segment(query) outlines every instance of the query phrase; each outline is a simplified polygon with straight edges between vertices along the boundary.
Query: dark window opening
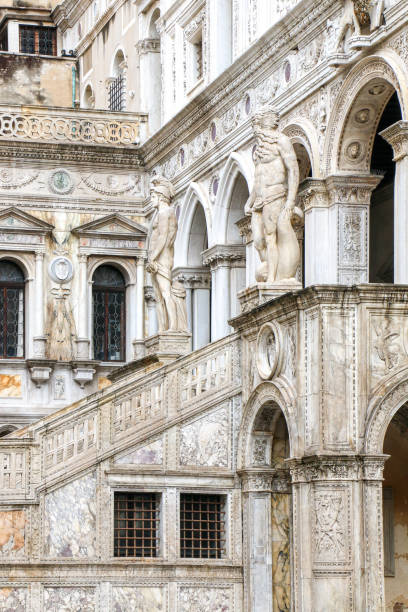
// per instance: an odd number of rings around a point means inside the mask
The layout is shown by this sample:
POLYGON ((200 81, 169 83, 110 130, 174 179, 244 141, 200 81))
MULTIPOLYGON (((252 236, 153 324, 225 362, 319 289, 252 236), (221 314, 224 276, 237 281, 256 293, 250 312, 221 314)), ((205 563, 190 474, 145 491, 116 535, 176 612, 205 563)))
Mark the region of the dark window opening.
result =
POLYGON ((157 493, 124 492, 126 493, 115 493, 114 502, 114 557, 156 557, 158 554, 159 500, 157 493))
POLYGON ((55 28, 47 27, 30 26, 26 25, 19 25, 20 47, 20 52, 24 53, 44 55, 57 56, 56 33, 55 28))
POLYGON ((114 111, 124 111, 125 87, 124 78, 121 74, 113 80, 110 84, 109 89, 109 110, 114 111))
POLYGON ((218 559, 225 556, 225 502, 224 497, 220 495, 198 494, 181 494, 180 499, 180 554, 182 558, 205 558, 218 559))
POLYGON ((112 266, 104 265, 97 269, 93 277, 93 336, 94 358, 103 361, 123 361, 125 353, 125 283, 122 274, 112 266))
POLYGON ((17 265, 10 261, 2 260, 0 263, 0 358, 20 358, 24 357, 24 276, 21 270, 17 265))
POLYGON ((0 51, 7 51, 8 49, 8 29, 7 25, 1 30, 0 35, 0 51))
POLYGON ((374 142, 371 160, 371 172, 379 174, 384 177, 372 194, 370 208, 369 281, 376 283, 394 283, 394 187, 395 167, 392 148, 378 133, 401 119, 401 111, 397 94, 394 93, 385 108, 380 120, 374 142))

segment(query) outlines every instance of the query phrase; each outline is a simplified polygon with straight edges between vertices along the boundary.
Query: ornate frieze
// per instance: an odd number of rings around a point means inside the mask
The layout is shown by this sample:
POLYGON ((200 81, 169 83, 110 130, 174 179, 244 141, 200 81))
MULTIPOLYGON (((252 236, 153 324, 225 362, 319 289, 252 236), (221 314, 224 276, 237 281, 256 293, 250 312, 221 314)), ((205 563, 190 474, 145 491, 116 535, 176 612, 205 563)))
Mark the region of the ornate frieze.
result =
POLYGON ((287 461, 292 479, 292 483, 318 481, 337 481, 354 480, 358 479, 360 472, 360 462, 357 456, 322 456, 318 457, 307 458, 303 460, 291 459, 287 461))

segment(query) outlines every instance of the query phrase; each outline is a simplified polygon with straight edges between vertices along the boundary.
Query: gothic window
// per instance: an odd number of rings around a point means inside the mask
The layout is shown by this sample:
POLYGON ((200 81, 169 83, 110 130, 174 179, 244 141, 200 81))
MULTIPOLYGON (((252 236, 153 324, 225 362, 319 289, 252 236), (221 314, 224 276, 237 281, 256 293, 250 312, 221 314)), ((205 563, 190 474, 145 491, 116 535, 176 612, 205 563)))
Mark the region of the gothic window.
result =
POLYGON ((6 260, 0 260, 0 358, 22 358, 24 355, 24 276, 20 268, 13 262, 6 260))
POLYGON ((114 557, 154 557, 158 556, 159 512, 159 496, 155 493, 127 492, 117 492, 114 497, 114 557))
POLYGON ((55 28, 47 27, 40 27, 28 25, 19 25, 20 48, 20 52, 24 53, 44 55, 57 56, 56 32, 55 28))
POLYGON ((180 554, 182 558, 200 558, 217 559, 225 556, 225 497, 221 495, 207 494, 181 494, 180 499, 180 554))
POLYGON ((93 278, 93 342, 95 359, 105 361, 123 361, 125 357, 125 282, 123 276, 115 267, 108 265, 101 265, 95 272, 93 278))

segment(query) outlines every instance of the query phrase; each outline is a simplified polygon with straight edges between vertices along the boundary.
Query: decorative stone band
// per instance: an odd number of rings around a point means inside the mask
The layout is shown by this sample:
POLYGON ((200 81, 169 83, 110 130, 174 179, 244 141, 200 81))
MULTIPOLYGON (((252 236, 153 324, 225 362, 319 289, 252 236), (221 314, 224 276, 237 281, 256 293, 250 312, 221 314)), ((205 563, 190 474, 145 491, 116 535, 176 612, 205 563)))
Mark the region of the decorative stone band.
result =
POLYGON ((272 469, 268 468, 263 470, 243 470, 239 472, 242 482, 242 489, 244 493, 254 492, 285 493, 290 493, 290 478, 288 470, 284 469, 272 469))
POLYGON ((216 245, 203 252, 203 265, 209 265, 213 268, 217 268, 218 266, 245 267, 245 245, 216 245))
POLYGON ((408 121, 398 121, 381 132, 380 135, 392 146, 394 155, 394 162, 398 161, 408 155, 408 121))
POLYGON ((94 145, 127 145, 134 144, 140 140, 140 124, 146 122, 146 115, 133 113, 121 113, 120 121, 116 114, 103 111, 58 109, 43 109, 39 107, 3 107, 3 113, 0 105, 0 139, 9 139, 44 141, 70 143, 84 143, 94 145))
POLYGON ((388 455, 370 455, 338 456, 326 455, 322 456, 307 457, 300 459, 294 458, 287 461, 292 479, 292 483, 296 483, 316 481, 334 481, 357 480, 382 480, 383 468, 388 455))

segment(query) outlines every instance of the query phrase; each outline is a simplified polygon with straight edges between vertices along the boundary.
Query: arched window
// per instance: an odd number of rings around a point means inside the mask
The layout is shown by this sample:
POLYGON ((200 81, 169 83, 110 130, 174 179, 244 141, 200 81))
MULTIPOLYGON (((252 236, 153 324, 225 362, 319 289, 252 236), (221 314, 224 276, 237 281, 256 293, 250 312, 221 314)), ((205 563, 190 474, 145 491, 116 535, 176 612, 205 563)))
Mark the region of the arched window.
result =
POLYGON ((0 260, 0 358, 24 358, 24 275, 20 268, 13 262, 6 260, 0 260))
POLYGON ((116 55, 113 64, 113 75, 109 87, 109 111, 125 111, 126 91, 126 78, 124 72, 125 58, 122 51, 119 50, 116 55))
POLYGON ((120 271, 111 265, 101 265, 95 272, 93 276, 93 337, 94 359, 105 361, 125 361, 125 281, 120 271))

